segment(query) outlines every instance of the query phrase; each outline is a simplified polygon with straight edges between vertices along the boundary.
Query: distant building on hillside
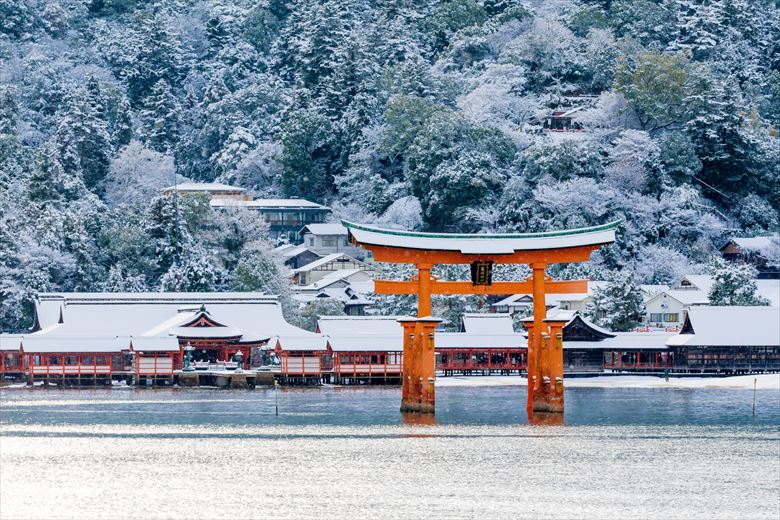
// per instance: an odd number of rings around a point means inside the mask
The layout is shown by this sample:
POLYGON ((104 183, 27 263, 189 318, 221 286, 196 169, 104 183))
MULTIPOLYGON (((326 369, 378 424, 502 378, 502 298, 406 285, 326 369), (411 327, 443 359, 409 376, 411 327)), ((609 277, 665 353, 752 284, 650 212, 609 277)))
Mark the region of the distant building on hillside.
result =
POLYGON ((306 225, 324 222, 326 215, 332 211, 329 207, 303 199, 294 198, 286 199, 260 199, 241 201, 228 199, 212 198, 211 207, 219 208, 243 207, 250 210, 258 211, 270 225, 270 234, 273 239, 284 238, 292 242, 297 241, 299 229, 306 225))
POLYGON ((302 245, 288 244, 284 244, 273 249, 272 254, 278 258, 287 266, 292 269, 296 269, 312 262, 322 257, 321 256, 302 245))
POLYGON ((210 197, 210 207, 217 209, 244 208, 259 212, 270 225, 270 235, 273 240, 285 239, 291 242, 298 242, 298 232, 302 226, 324 222, 325 218, 331 211, 329 207, 300 198, 278 199, 253 199, 244 188, 217 183, 193 183, 189 182, 167 187, 162 189, 161 194, 169 196, 176 192, 181 196, 196 194, 204 194, 210 197))
POLYGON ((299 285, 308 285, 317 282, 332 273, 345 270, 354 270, 375 271, 374 267, 343 253, 334 253, 318 259, 308 264, 293 270, 293 282, 299 285))
POLYGON ((544 118, 543 127, 546 130, 556 132, 570 132, 583 131, 583 128, 581 124, 577 122, 574 115, 584 109, 583 105, 578 107, 571 108, 564 110, 556 110, 544 118))
POLYGON ((748 263, 754 266, 758 271, 758 279, 780 279, 780 266, 774 265, 769 265, 768 259, 772 248, 780 247, 780 238, 776 233, 775 235, 752 237, 734 237, 727 241, 719 250, 724 259, 731 261, 748 263))
POLYGON ((299 232, 303 245, 312 251, 320 255, 325 255, 335 253, 345 253, 359 260, 365 260, 368 252, 360 247, 352 245, 349 241, 347 229, 343 225, 336 223, 327 223, 325 224, 310 224, 303 227, 299 232))
POLYGON ((160 191, 164 195, 171 195, 177 192, 181 195, 204 194, 212 198, 216 198, 245 201, 251 200, 251 196, 246 193, 246 189, 219 183, 183 183, 177 185, 164 188, 160 191))

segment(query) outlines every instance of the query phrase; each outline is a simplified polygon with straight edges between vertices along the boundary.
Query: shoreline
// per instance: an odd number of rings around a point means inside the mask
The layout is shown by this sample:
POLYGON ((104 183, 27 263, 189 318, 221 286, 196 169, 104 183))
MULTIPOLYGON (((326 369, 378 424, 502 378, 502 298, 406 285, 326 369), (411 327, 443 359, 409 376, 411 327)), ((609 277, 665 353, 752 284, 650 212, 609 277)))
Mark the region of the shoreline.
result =
MULTIPOLYGON (((633 388, 710 389, 730 389, 749 390, 755 388, 759 390, 780 390, 780 373, 732 376, 710 376, 704 377, 693 375, 675 376, 670 374, 668 381, 663 376, 653 375, 623 374, 618 375, 604 374, 565 378, 565 388, 633 388)), ((436 378, 436 388, 462 387, 474 387, 527 386, 526 378, 518 375, 482 375, 478 376, 441 376, 436 378)), ((16 390, 33 388, 24 383, 12 383, 0 386, 0 390, 16 390)), ((95 387, 93 388, 132 389, 137 387, 120 384, 114 384, 109 387, 95 387)), ((343 388, 369 388, 369 385, 344 385, 343 388)), ((81 389, 78 387, 67 387, 53 386, 52 389, 81 389)), ((327 384, 322 386, 333 387, 343 386, 327 384)), ((41 388, 42 384, 36 384, 34 388, 41 388)), ((258 390, 267 387, 258 385, 258 390)), ((377 385, 378 389, 386 385, 377 385)))

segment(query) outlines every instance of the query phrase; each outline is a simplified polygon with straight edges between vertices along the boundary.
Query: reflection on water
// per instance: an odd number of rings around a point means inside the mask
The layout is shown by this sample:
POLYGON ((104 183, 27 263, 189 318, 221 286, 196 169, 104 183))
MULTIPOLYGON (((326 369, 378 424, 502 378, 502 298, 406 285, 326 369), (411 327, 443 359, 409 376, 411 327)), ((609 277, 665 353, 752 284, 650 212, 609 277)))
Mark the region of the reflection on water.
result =
POLYGON ((201 389, 0 390, 0 518, 188 518, 472 518, 778 518, 780 514, 780 395, 775 391, 758 391, 756 418, 751 417, 752 391, 701 389, 697 390, 576 388, 567 390, 565 425, 527 424, 524 387, 437 388, 437 416, 398 413, 399 388, 280 389, 279 416, 275 416, 273 391, 216 391, 201 389))

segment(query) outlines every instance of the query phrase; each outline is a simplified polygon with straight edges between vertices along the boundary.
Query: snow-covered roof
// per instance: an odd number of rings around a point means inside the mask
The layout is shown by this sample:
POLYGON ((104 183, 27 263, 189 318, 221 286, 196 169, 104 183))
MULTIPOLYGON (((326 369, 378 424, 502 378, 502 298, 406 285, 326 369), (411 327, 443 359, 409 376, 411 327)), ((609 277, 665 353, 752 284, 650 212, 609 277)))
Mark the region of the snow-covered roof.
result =
POLYGON ((402 330, 397 333, 389 334, 334 334, 328 336, 328 343, 334 352, 399 352, 403 351, 403 345, 402 330))
POLYGON ((223 338, 238 337, 242 336, 242 331, 236 327, 228 326, 215 326, 211 327, 177 327, 170 329, 169 334, 177 337, 188 338, 223 338))
POLYGON ((180 349, 179 343, 176 337, 171 336, 167 337, 148 337, 140 336, 131 338, 131 347, 133 351, 140 352, 178 352, 180 349))
POLYGON ((281 252, 281 256, 287 259, 295 257, 308 251, 318 257, 321 256, 316 253, 310 250, 306 247, 302 245, 298 245, 286 250, 281 252))
POLYGON ((671 290, 699 290, 708 293, 714 282, 712 276, 700 274, 687 274, 680 278, 676 283, 671 286, 671 290), (689 285, 686 285, 686 281, 689 285))
POLYGON ((379 335, 397 335, 400 339, 403 333, 403 329, 398 319, 405 318, 402 316, 321 316, 318 321, 318 328, 321 333, 329 335, 354 335, 358 334, 379 335))
POLYGON ((666 345, 675 346, 780 346, 780 313, 777 307, 727 306, 702 306, 689 309, 681 332, 668 340, 666 345))
POLYGON ((20 348, 23 335, 17 334, 0 334, 0 351, 18 351, 20 348))
POLYGON ((308 285, 300 286, 293 286, 292 289, 297 292, 315 292, 327 287, 339 281, 343 281, 350 284, 354 284, 356 292, 373 292, 373 281, 368 273, 365 269, 341 269, 336 271, 330 272, 318 281, 308 285), (363 278, 363 280, 354 281, 353 278, 363 278), (363 272, 366 276, 357 276, 363 272))
POLYGON ((666 343, 674 334, 661 331, 655 331, 651 332, 616 332, 610 333, 616 336, 597 341, 564 341, 563 346, 564 350, 593 349, 612 351, 644 349, 663 350, 667 348, 666 343))
POLYGON ((336 223, 317 223, 313 224, 308 224, 301 229, 299 233, 302 235, 308 233, 316 235, 324 235, 328 236, 333 235, 341 235, 345 236, 348 234, 347 230, 343 225, 336 223))
MULTIPOLYGON (((593 296, 595 290, 602 288, 609 282, 601 281, 588 281, 588 289, 587 293, 562 293, 558 294, 548 293, 545 294, 545 302, 547 306, 554 306, 558 305, 562 302, 581 302, 593 296)), ((510 306, 508 307, 519 306, 525 306, 531 303, 533 299, 533 295, 529 293, 525 294, 517 294, 511 295, 495 303, 491 304, 491 307, 510 306)))
POLYGON ((761 296, 768 299, 770 301, 770 305, 776 307, 780 306, 780 279, 757 279, 753 281, 757 284, 757 293, 761 296))
POLYGON ((357 260, 344 253, 332 253, 307 264, 291 271, 294 273, 309 272, 330 262, 333 262, 343 258, 351 262, 362 263, 357 260))
POLYGON ((320 204, 303 199, 257 199, 249 201, 232 199, 215 198, 211 200, 211 206, 219 207, 240 206, 255 209, 316 209, 329 210, 329 208, 320 204))
POLYGON ((78 337, 101 336, 167 336, 181 328, 196 318, 204 307, 210 319, 238 331, 244 341, 248 338, 268 338, 281 334, 295 335, 308 332, 285 322, 277 297, 256 293, 58 293, 39 295, 36 306, 41 331, 26 336, 78 337), (59 311, 62 307, 63 323, 59 323, 59 311))
POLYGON ((342 220, 344 225, 357 242, 361 244, 413 249, 448 251, 458 251, 464 254, 510 254, 516 251, 566 248, 590 245, 602 245, 614 242, 616 229, 619 221, 600 226, 568 230, 536 233, 504 234, 483 234, 427 233, 386 229, 358 224, 342 220))
POLYGON ((510 315, 505 313, 466 313, 463 317, 462 322, 464 331, 468 333, 479 334, 513 334, 514 332, 512 319, 510 315))
MULTIPOLYGON (((681 303, 685 306, 697 306, 709 304, 709 292, 713 284, 712 277, 707 275, 688 275, 682 279, 686 279, 697 288, 681 289, 673 289, 664 290, 648 298, 645 303, 649 303, 665 297, 669 297, 673 298, 681 303)), ((754 279, 753 281, 756 285, 758 295, 768 299, 771 306, 776 307, 780 306, 780 280, 772 279, 754 279)), ((679 287, 682 280, 673 286, 674 287, 679 287)))
POLYGON ((519 333, 504 334, 476 333, 441 332, 435 334, 435 348, 440 349, 477 349, 500 348, 527 348, 527 340, 525 336, 519 333))
POLYGON ((327 351, 327 340, 324 335, 305 331, 301 331, 306 334, 286 334, 277 336, 271 339, 270 344, 276 346, 277 344, 285 351, 327 351))
POLYGON ((180 192, 202 192, 206 193, 213 192, 231 192, 239 194, 247 191, 243 188, 219 183, 182 183, 175 186, 170 186, 162 189, 163 192, 170 192, 177 190, 180 192))
POLYGON ((778 236, 777 234, 767 236, 747 237, 734 237, 721 247, 720 249, 724 248, 731 242, 735 243, 740 249, 747 251, 754 251, 763 253, 772 246, 772 239, 776 240, 778 236))
POLYGON ((91 337, 60 336, 56 337, 39 336, 32 334, 25 336, 22 340, 22 348, 26 354, 41 353, 117 353, 130 349, 130 338, 113 336, 91 337))

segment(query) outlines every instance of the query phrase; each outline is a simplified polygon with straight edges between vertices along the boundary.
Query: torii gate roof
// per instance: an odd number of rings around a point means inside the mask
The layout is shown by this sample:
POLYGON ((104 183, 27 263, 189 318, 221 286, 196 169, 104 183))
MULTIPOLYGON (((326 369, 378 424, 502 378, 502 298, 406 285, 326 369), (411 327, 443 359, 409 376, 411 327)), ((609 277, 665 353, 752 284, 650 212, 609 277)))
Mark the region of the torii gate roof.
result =
POLYGON ((357 243, 405 249, 414 249, 434 251, 453 251, 469 255, 483 255, 512 254, 519 251, 527 251, 574 248, 573 247, 606 245, 615 241, 615 231, 620 222, 619 220, 604 225, 566 230, 532 233, 486 234, 432 233, 385 229, 341 220, 357 243))

